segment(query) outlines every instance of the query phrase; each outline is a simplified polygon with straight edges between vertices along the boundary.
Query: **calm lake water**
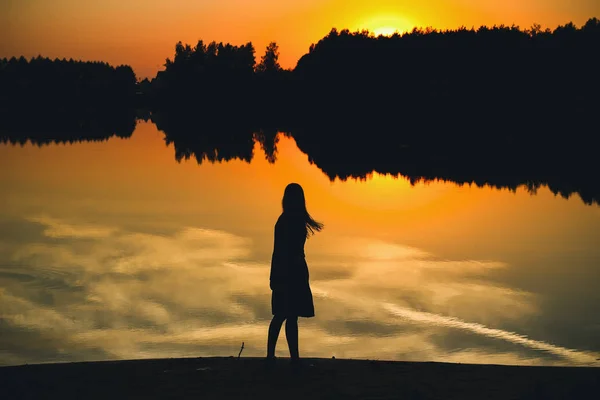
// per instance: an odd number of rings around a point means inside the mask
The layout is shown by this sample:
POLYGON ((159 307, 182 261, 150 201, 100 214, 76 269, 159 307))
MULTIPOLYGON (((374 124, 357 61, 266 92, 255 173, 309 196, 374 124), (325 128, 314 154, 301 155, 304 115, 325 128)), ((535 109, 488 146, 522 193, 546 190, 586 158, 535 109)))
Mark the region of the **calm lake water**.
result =
MULTIPOLYGON (((164 357, 235 356, 244 342, 243 356, 264 356, 270 312, 269 268, 274 226, 285 186, 292 181, 304 185, 310 214, 325 224, 325 230, 308 240, 306 248, 317 317, 300 320, 300 353, 306 357, 325 357, 535 365, 600 365, 600 207, 585 205, 577 195, 563 200, 544 188, 534 195, 521 188, 515 192, 438 182, 411 186, 406 179, 376 174, 365 181, 330 181, 296 146, 292 138, 280 137, 276 163, 269 163, 257 143, 252 162, 198 163, 194 159, 177 163, 173 146, 166 147, 163 134, 151 123, 140 122, 131 138, 44 146, 0 146, 0 365, 42 362, 164 357)), ((277 355, 288 357, 283 329, 277 355)))

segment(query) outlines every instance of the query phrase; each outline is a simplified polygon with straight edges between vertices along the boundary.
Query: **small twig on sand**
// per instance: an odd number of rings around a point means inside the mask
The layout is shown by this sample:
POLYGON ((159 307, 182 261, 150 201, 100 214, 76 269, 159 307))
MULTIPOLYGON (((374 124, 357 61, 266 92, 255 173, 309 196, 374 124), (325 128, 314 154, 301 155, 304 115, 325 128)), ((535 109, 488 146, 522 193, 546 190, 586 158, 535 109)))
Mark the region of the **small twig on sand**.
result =
POLYGON ((243 351, 244 347, 244 342, 242 342, 241 348, 239 353, 238 355, 238 359, 240 359, 242 351, 243 351))

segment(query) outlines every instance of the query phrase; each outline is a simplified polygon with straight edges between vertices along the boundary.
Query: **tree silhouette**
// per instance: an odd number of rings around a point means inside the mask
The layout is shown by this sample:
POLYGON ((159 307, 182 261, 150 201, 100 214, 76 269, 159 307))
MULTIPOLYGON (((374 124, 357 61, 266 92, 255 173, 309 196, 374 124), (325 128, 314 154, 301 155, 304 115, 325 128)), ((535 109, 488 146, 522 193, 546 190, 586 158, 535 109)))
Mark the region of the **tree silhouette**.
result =
POLYGON ((135 73, 130 66, 119 66, 115 67, 103 62, 87 62, 62 59, 53 60, 39 56, 28 60, 23 57, 0 60, 0 140, 4 142, 24 143, 28 140, 39 145, 56 142, 69 142, 81 140, 104 140, 114 135, 125 137, 131 136, 136 124, 135 110, 137 85, 135 73))
POLYGON ((238 46, 228 44, 212 42, 207 45, 201 39, 195 47, 180 42, 176 44, 174 59, 166 59, 164 71, 160 71, 146 88, 145 95, 150 98, 151 108, 162 109, 173 107, 188 106, 192 107, 201 106, 213 109, 226 106, 233 107, 242 107, 251 97, 255 63, 255 51, 252 43, 238 46))
POLYGON ((265 54, 261 57, 261 61, 256 68, 256 72, 262 74, 271 74, 279 72, 282 69, 278 61, 279 57, 279 47, 276 42, 271 42, 266 48, 265 54))
POLYGON ((279 47, 272 41, 257 65, 253 43, 237 44, 198 41, 196 45, 176 43, 173 54, 154 78, 136 82, 135 72, 128 66, 111 67, 107 63, 24 57, 0 60, 0 133, 4 142, 19 143, 28 140, 38 143, 102 140, 113 135, 129 136, 135 126, 135 106, 144 108, 144 119, 152 119, 165 133, 167 143, 174 143, 178 161, 193 156, 199 161, 251 160, 255 140, 261 144, 270 163, 276 160, 277 132, 288 131, 308 157, 332 179, 365 178, 373 171, 410 177, 411 182, 438 179, 513 189, 524 184, 533 193, 543 184, 564 197, 577 192, 587 204, 600 202, 597 155, 600 132, 597 122, 600 97, 597 51, 600 46, 600 20, 591 17, 581 28, 569 23, 551 30, 534 23, 528 30, 506 25, 440 30, 428 27, 389 36, 376 36, 367 31, 332 30, 305 53, 292 71, 279 66, 279 47))

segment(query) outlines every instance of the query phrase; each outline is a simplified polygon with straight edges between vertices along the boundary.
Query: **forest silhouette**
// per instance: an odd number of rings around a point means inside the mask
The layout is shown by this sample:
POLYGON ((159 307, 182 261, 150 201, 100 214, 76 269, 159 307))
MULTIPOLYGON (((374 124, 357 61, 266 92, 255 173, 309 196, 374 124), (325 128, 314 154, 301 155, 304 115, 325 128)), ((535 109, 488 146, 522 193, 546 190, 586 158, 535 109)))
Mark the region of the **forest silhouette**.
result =
POLYGON ((276 160, 277 131, 292 136, 302 151, 331 179, 363 179, 375 172, 406 176, 413 182, 439 179, 514 190, 523 184, 533 193, 542 185, 565 197, 577 192, 586 204, 600 203, 597 157, 600 80, 596 50, 600 47, 600 20, 591 17, 581 28, 569 23, 552 30, 536 25, 527 30, 514 26, 501 26, 442 30, 416 28, 407 33, 378 37, 367 31, 333 30, 311 47, 292 70, 284 69, 278 63, 279 49, 275 42, 269 44, 257 63, 253 44, 205 43, 201 40, 194 46, 177 42, 174 56, 154 78, 138 81, 130 66, 111 67, 107 63, 15 58, 0 60, 0 135, 3 142, 44 144, 55 141, 102 140, 112 136, 130 137, 139 114, 152 120, 165 135, 166 145, 173 144, 177 161, 193 157, 199 162, 218 162, 238 159, 248 162, 253 158, 254 141, 260 142, 270 163, 276 160))
POLYGON ((121 137, 130 137, 135 128, 136 118, 136 98, 137 84, 135 74, 130 66, 113 67, 104 62, 86 62, 62 59, 53 60, 39 56, 30 60, 23 58, 0 59, 0 141, 24 144, 28 140, 36 144, 42 144, 88 140, 105 140, 115 135, 121 137))

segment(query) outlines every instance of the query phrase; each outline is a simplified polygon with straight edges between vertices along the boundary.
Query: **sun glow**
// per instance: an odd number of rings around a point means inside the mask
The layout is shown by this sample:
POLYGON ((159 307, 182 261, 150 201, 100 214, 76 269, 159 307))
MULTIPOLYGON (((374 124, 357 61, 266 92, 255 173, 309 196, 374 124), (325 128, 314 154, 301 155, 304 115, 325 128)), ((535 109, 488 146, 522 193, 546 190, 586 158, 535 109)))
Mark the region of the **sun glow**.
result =
POLYGON ((381 27, 376 29, 372 31, 375 35, 376 36, 392 36, 395 32, 401 33, 397 28, 393 27, 385 26, 386 27, 381 27))
POLYGON ((403 33, 411 30, 416 25, 405 18, 396 16, 380 16, 365 21, 360 25, 359 29, 367 29, 375 35, 378 36, 382 35, 385 36, 390 36, 396 33, 402 34, 403 33))

